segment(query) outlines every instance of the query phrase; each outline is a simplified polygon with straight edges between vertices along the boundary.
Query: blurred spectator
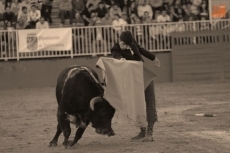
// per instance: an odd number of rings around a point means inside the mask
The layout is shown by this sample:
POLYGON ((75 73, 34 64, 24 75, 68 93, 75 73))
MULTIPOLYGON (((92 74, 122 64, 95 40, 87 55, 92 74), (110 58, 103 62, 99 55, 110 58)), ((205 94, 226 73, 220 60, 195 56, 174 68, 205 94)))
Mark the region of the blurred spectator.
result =
POLYGON ((186 6, 191 3, 191 0, 181 0, 181 4, 182 6, 186 6))
POLYGON ((104 1, 107 6, 113 5, 111 3, 111 0, 102 0, 103 3, 104 1))
POLYGON ((92 6, 94 5, 90 4, 89 3, 88 9, 86 6, 83 12, 82 13, 82 18, 83 16, 85 26, 88 26, 90 22, 91 15, 94 11, 92 6))
POLYGON ((146 13, 146 11, 149 12, 149 15, 152 19, 153 15, 153 11, 152 8, 147 2, 147 0, 143 0, 143 1, 142 5, 138 5, 137 9, 138 13, 138 15, 141 19, 143 16, 145 11, 146 13))
MULTIPOLYGON (((78 28, 74 28, 72 31, 73 41, 75 42, 73 48, 74 46, 74 48, 77 52, 81 52, 82 54, 82 50, 80 49, 82 49, 84 42, 83 44, 83 40, 85 36, 85 32, 84 30, 86 29, 78 28)), ((77 11, 74 16, 72 27, 79 27, 84 26, 84 21, 80 14, 77 11)))
POLYGON ((109 14, 107 12, 104 17, 103 19, 102 17, 102 24, 105 25, 112 25, 112 20, 109 14))
POLYGON ((153 19, 149 16, 149 12, 145 11, 144 14, 144 16, 142 18, 142 22, 145 23, 152 23, 153 21, 153 19))
POLYGON ((36 26, 36 24, 39 20, 41 16, 41 14, 40 9, 39 11, 35 5, 32 5, 31 8, 31 10, 29 14, 30 18, 30 23, 32 28, 35 28, 36 26))
MULTIPOLYGON (((92 30, 90 34, 92 42, 93 51, 95 54, 97 50, 98 51, 105 49, 104 51, 107 51, 106 38, 105 40, 106 36, 105 35, 104 36, 105 32, 103 29, 105 28, 101 27, 97 27, 90 29, 92 30), (100 50, 99 48, 100 46, 100 50)), ((90 26, 98 26, 102 25, 102 23, 101 18, 100 18, 96 16, 94 16, 92 20, 94 21, 91 23, 94 23, 90 26)))
POLYGON ((91 3, 93 8, 91 9, 96 10, 98 8, 98 4, 102 1, 100 0, 88 0, 86 4, 87 9, 91 3))
MULTIPOLYGON (((110 36, 114 34, 112 33, 114 33, 112 28, 109 26, 105 27, 104 26, 102 33, 103 31, 103 36, 107 42, 113 42, 113 40, 113 39, 115 39, 110 36)), ((112 20, 109 14, 110 13, 106 13, 104 18, 101 19, 102 23, 102 25, 112 25, 112 20)))
POLYGON ((98 19, 97 13, 94 9, 91 14, 89 26, 94 26, 101 23, 101 21, 99 17, 98 19))
POLYGON ((134 19, 134 24, 139 24, 137 25, 134 26, 134 31, 133 32, 135 36, 137 42, 140 43, 144 40, 142 40, 143 34, 143 27, 144 26, 140 25, 142 23, 139 17, 135 16, 134 19))
POLYGON ((49 24, 52 24, 51 11, 52 13, 52 4, 53 0, 43 0, 42 2, 41 13, 41 17, 42 15, 45 19, 45 20, 49 22, 49 24))
POLYGON ((25 7, 26 7, 28 12, 32 11, 31 10, 31 5, 30 0, 22 0, 20 7, 21 5, 21 9, 20 9, 22 12, 22 8, 25 7))
POLYGON ((41 15, 39 22, 36 23, 36 29, 49 29, 49 24, 46 20, 45 22, 45 18, 42 16, 41 15))
POLYGON ((72 24, 73 15, 72 8, 71 0, 60 0, 59 4, 60 12, 61 24, 64 24, 65 22, 65 18, 70 18, 70 24, 72 24))
POLYGON ((101 18, 103 18, 107 12, 107 10, 103 2, 100 2, 98 8, 96 10, 97 14, 98 12, 98 17, 101 18))
POLYGON ((185 31, 185 25, 183 19, 183 17, 179 18, 179 21, 177 21, 181 24, 177 24, 176 27, 176 31, 183 32, 185 31))
POLYGON ((0 0, 0 19, 3 19, 3 14, 5 11, 5 0, 0 0))
MULTIPOLYGON (((42 11, 40 10, 42 10, 42 6, 43 0, 37 0, 37 6, 38 10, 42 11)), ((53 0, 50 1, 52 2, 53 0)))
POLYGON ((6 51, 7 47, 8 39, 5 31, 1 31, 2 30, 6 30, 5 24, 3 20, 1 18, 0 20, 0 42, 1 40, 0 46, 1 52, 0 53, 0 57, 2 57, 6 55, 6 51))
POLYGON ((210 26, 208 22, 206 22, 205 23, 206 19, 205 17, 201 17, 201 21, 205 21, 203 22, 201 22, 200 25, 200 30, 209 30, 210 28, 210 26))
POLYGON ((134 14, 132 14, 131 17, 131 24, 141 24, 142 22, 139 17, 134 14))
POLYGON ((126 21, 120 16, 118 15, 120 14, 115 14, 115 17, 112 22, 112 25, 117 26, 123 26, 127 25, 127 21, 126 21))
POLYGON ((171 16, 167 15, 166 10, 162 10, 160 15, 157 17, 157 21, 158 23, 165 22, 170 22, 171 20, 170 21, 170 17, 171 16))
POLYGON ((18 0, 14 0, 11 5, 11 11, 15 14, 13 15, 17 16, 21 7, 21 3, 18 2, 18 0))
POLYGON ((137 15, 133 13, 129 15, 126 17, 126 20, 128 24, 132 24, 133 22, 134 16, 138 16, 137 15))
POLYGON ((122 1, 125 1, 123 0, 111 0, 111 5, 117 4, 119 8, 122 8, 122 1))
POLYGON ((153 18, 155 21, 156 22, 157 22, 156 19, 157 21, 158 16, 162 13, 161 12, 160 10, 155 10, 155 13, 153 18))
POLYGON ((24 5, 22 8, 22 11, 19 12, 17 22, 18 20, 16 27, 16 29, 29 29, 30 28, 29 24, 30 20, 30 17, 26 7, 24 5))
POLYGON ((131 14, 128 20, 128 24, 134 24, 135 22, 135 18, 137 15, 136 16, 133 12, 133 14, 131 14))
POLYGON ((200 8, 202 0, 191 0, 191 4, 190 9, 191 13, 197 16, 199 16, 200 12, 200 8))
POLYGON ((206 1, 204 0, 203 0, 200 8, 200 15, 201 17, 205 17, 206 20, 210 19, 209 18, 208 6, 206 1))
POLYGON ((137 16, 138 15, 137 12, 137 8, 135 4, 135 2, 132 2, 129 7, 127 11, 127 16, 131 16, 131 14, 135 14, 137 16))
POLYGON ((179 21, 179 16, 183 15, 182 14, 182 6, 180 0, 174 0, 171 6, 171 17, 173 22, 175 22, 179 21))
POLYGON ((198 17, 196 15, 192 14, 188 8, 186 8, 184 9, 185 13, 185 14, 183 18, 184 21, 194 21, 198 20, 198 17))
POLYGON ((32 5, 35 5, 37 8, 38 6, 38 0, 29 0, 32 7, 32 5))
POLYGON ((8 23, 9 22, 14 24, 15 22, 15 16, 13 12, 12 13, 9 7, 8 8, 7 6, 6 11, 3 15, 3 19, 5 23, 8 23))
POLYGON ((5 0, 5 10, 7 7, 11 8, 12 0, 5 0))
POLYGON ((141 24, 142 23, 141 19, 137 16, 135 16, 134 19, 134 24, 141 24))
POLYGON ((128 0, 123 0, 121 1, 122 3, 120 7, 122 11, 122 15, 127 15, 128 11, 128 9, 130 5, 128 2, 128 0))
POLYGON ((100 19, 98 16, 94 15, 93 17, 92 15, 91 21, 89 25, 92 26, 97 26, 102 25, 101 17, 100 19))
MULTIPOLYGON (((148 0, 148 4, 151 6, 153 11, 159 10, 159 12, 162 8, 162 0, 148 0)), ((142 0, 142 1, 143 1, 144 0, 142 0)))
MULTIPOLYGON (((12 43, 13 43, 13 40, 17 40, 15 38, 15 32, 12 30, 16 30, 15 29, 12 24, 11 22, 7 22, 6 26, 7 24, 7 28, 6 28, 8 31, 8 40, 9 38, 8 42, 9 41, 12 43)), ((10 44, 12 45, 14 44, 10 44)))
POLYGON ((88 0, 83 0, 84 4, 86 5, 86 4, 88 0))
POLYGON ((3 19, 0 19, 0 26, 1 30, 5 30, 5 27, 6 29, 5 23, 3 19))
POLYGON ((74 15, 76 13, 80 13, 80 14, 84 11, 85 7, 84 1, 82 0, 72 0, 72 4, 74 15))
POLYGON ((93 10, 90 15, 90 16, 89 20, 90 18, 89 26, 92 26, 96 23, 94 23, 96 18, 93 17, 96 17, 96 13, 95 10, 93 10))
POLYGON ((123 26, 126 26, 128 23, 122 18, 121 18, 119 14, 115 14, 114 19, 112 22, 112 25, 115 31, 119 36, 121 32, 123 30, 123 26))
POLYGON ((73 26, 77 27, 84 26, 84 21, 80 14, 76 12, 75 15, 75 17, 73 21, 73 26))
POLYGON ((168 15, 170 14, 170 7, 169 0, 162 0, 162 3, 161 10, 166 10, 168 15))
POLYGON ((113 19, 117 18, 114 16, 119 15, 121 18, 122 14, 121 8, 118 7, 118 4, 114 4, 109 10, 110 17, 113 19))

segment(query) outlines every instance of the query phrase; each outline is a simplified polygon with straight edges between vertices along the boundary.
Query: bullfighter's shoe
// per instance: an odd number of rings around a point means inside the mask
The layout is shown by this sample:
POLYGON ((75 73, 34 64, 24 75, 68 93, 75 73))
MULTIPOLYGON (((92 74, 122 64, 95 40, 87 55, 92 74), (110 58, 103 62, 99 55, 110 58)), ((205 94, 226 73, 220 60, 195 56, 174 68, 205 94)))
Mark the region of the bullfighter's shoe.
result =
POLYGON ((140 133, 138 135, 130 139, 133 140, 139 140, 144 138, 146 134, 146 129, 147 128, 143 127, 139 129, 141 130, 140 133))
POLYGON ((143 141, 141 142, 150 142, 154 141, 153 138, 153 129, 148 127, 147 130, 146 134, 143 141))

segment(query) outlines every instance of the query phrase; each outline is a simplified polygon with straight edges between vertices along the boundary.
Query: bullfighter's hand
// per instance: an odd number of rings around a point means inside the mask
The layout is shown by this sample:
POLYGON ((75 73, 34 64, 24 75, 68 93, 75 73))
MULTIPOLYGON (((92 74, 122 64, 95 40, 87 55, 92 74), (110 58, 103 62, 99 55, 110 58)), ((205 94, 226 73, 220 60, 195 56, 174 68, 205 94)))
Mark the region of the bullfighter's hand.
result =
POLYGON ((159 68, 160 68, 161 65, 159 59, 156 57, 154 61, 156 67, 159 68))

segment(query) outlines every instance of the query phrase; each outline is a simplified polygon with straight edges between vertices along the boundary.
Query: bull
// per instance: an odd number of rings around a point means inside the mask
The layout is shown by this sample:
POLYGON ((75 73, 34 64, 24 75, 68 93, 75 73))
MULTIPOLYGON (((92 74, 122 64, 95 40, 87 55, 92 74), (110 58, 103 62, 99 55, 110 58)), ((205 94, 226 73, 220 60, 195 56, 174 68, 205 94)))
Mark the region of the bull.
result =
POLYGON ((64 141, 62 144, 66 147, 75 145, 82 136, 87 126, 91 123, 92 127, 96 129, 96 133, 111 136, 115 135, 113 130, 111 127, 111 122, 115 112, 115 110, 103 97, 104 89, 102 85, 100 84, 97 73, 88 67, 76 66, 71 66, 62 71, 58 78, 56 88, 56 98, 58 103, 57 116, 58 123, 56 133, 49 145, 52 146, 57 146, 58 139, 62 131, 64 136, 64 141), (70 123, 74 123, 76 125, 77 129, 74 139, 71 141, 69 141, 69 137, 71 133, 70 123))

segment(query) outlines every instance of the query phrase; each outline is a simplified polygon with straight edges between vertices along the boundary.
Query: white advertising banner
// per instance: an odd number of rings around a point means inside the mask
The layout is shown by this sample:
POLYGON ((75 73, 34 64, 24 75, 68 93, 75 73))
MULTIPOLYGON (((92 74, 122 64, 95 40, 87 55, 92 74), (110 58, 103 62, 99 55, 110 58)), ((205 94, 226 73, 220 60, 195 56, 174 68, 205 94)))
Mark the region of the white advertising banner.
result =
POLYGON ((72 46, 72 33, 70 28, 65 28, 67 29, 62 28, 64 29, 42 29, 24 30, 20 30, 18 31, 19 37, 19 52, 26 52, 45 51, 60 51, 71 50, 72 46))

